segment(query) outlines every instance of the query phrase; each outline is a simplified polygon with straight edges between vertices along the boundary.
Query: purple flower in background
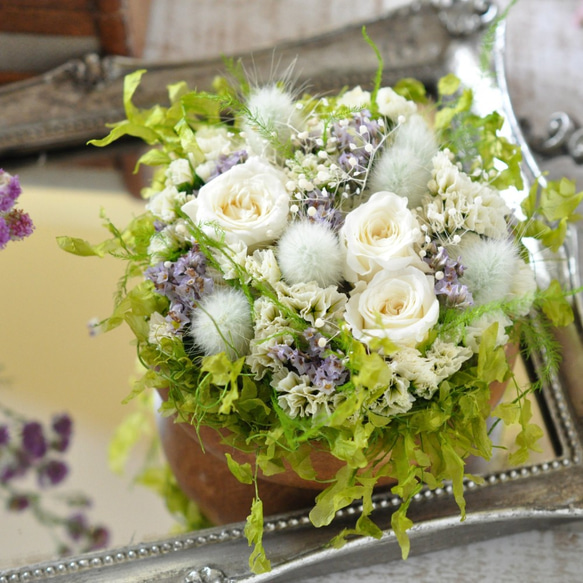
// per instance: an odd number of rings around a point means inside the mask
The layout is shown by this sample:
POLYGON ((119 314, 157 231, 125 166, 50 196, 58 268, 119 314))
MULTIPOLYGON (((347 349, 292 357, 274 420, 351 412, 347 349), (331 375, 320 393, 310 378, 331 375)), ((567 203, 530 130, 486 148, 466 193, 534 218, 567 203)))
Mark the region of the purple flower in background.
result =
POLYGON ((10 231, 10 238, 13 240, 20 240, 32 234, 34 227, 29 215, 20 209, 13 209, 5 215, 4 220, 10 231))
POLYGON ((90 534, 90 545, 88 549, 89 551, 93 551, 97 550, 102 549, 108 546, 110 537, 109 530, 102 526, 98 526, 91 529, 90 534))
POLYGON ((12 511, 16 512, 20 512, 26 509, 30 506, 30 499, 28 496, 21 494, 14 494, 7 502, 7 508, 12 511))
POLYGON ((65 414, 61 414, 53 417, 51 426, 54 433, 56 434, 56 438, 51 445, 56 451, 63 452, 67 450, 69 446, 72 434, 73 426, 73 422, 69 415, 65 414))
POLYGON ((81 539, 85 534, 88 528, 88 524, 87 520, 86 515, 79 513, 73 515, 67 520, 66 525, 67 534, 73 541, 77 541, 81 539))
POLYGON ((22 429, 22 446, 24 452, 34 459, 42 458, 47 453, 47 445, 42 426, 39 422, 27 422, 22 429))
POLYGON ((39 484, 42 488, 57 485, 65 479, 69 471, 67 464, 59 460, 49 460, 48 462, 40 467, 38 473, 38 478, 39 484))
POLYGON ((9 429, 7 425, 0 425, 0 447, 7 445, 10 441, 10 434, 9 429))
POLYGON ((18 176, 12 176, 0 168, 0 212, 5 213, 13 207, 15 201, 21 193, 21 189, 18 176))
POLYGON ((28 214, 21 210, 13 208, 16 200, 21 193, 21 189, 18 177, 12 176, 0 168, 0 249, 3 249, 10 240, 20 240, 28 236, 33 232, 34 226, 28 214))

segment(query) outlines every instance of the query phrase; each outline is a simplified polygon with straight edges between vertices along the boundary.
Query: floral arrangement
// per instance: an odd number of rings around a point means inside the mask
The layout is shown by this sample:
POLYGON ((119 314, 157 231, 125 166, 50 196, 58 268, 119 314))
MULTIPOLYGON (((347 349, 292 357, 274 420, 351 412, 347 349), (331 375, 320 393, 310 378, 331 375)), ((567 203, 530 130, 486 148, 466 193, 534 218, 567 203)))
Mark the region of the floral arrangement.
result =
MULTIPOLYGON (((66 413, 54 414, 49 425, 44 425, 39 421, 28 417, 0 403, 0 498, 4 503, 7 511, 16 513, 31 512, 35 519, 50 532, 54 539, 57 553, 62 556, 77 551, 94 550, 105 547, 109 539, 109 532, 104 526, 91 524, 86 513, 92 501, 82 493, 60 493, 54 497, 50 496, 54 489, 63 484, 69 473, 69 466, 65 458, 71 443, 73 432, 73 419, 66 413)), ((29 214, 16 208, 15 203, 22 192, 19 177, 0 169, 0 251, 10 242, 24 239, 32 234, 34 226, 29 214)))
MULTIPOLYGON (((151 184, 144 192, 146 210, 122 230, 103 217, 112 237, 96 245, 70 236, 58 239, 62 248, 80 256, 112 255, 126 262, 112 315, 98 324, 103 332, 128 323, 136 337, 138 357, 145 370, 129 397, 151 388, 168 391, 160 412, 182 422, 219 429, 228 445, 256 455, 255 467, 227 456, 232 474, 245 483, 292 468, 303 480, 319 480, 309 456, 313 448, 328 451, 342 467, 316 498, 310 517, 315 527, 329 524, 339 509, 362 499, 362 512, 353 529, 342 532, 333 542, 340 545, 349 534, 382 535, 371 519, 373 488, 388 477, 403 504, 392 514, 392 525, 406 557, 409 548, 407 507, 418 492, 450 482, 463 518, 465 459, 472 454, 488 459, 493 451, 487 421, 490 416, 522 425, 511 461, 524 463, 541 432, 531 421, 527 390, 519 389, 518 400, 491 408, 490 384, 512 380, 512 359, 505 347, 519 344, 526 351, 545 349, 549 375, 559 360, 550 328, 572 321, 570 305, 556 280, 539 290, 530 260, 529 240, 557 252, 582 197, 567 180, 530 188, 520 206, 510 207, 505 193, 522 191, 520 149, 499 134, 504 119, 496 112, 481 118, 471 111, 472 93, 450 74, 440 80, 432 97, 418 80, 404 79, 391 87, 382 85, 382 62, 370 92, 356 86, 325 97, 296 92, 288 78, 262 86, 252 86, 235 63, 228 78, 217 78, 213 92, 192 91, 182 82, 169 87, 169 105, 140 110, 131 102, 144 70, 126 77, 124 99, 127 118, 114 125, 106 138, 92 142, 102 147, 125 135, 139 137, 152 147, 138 161, 156 168, 151 184)), ((249 562, 256 572, 270 569, 262 544, 263 513, 261 499, 255 497, 245 531, 254 548, 249 562)))

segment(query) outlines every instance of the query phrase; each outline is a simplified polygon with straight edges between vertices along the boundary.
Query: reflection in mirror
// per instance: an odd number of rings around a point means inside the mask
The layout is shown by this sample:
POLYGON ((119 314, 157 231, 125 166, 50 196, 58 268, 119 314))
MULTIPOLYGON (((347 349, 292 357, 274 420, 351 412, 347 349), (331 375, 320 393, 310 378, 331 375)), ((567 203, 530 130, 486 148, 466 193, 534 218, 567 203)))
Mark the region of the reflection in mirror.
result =
MULTIPOLYGON (((5 166, 19 176, 23 191, 18 202, 32 217, 36 228, 31 238, 9 244, 0 255, 0 271, 2 275, 2 314, 0 328, 1 364, 0 403, 46 424, 54 413, 68 412, 73 417, 74 429, 71 448, 65 457, 71 471, 66 481, 54 490, 54 495, 79 491, 90 497, 94 503, 88 514, 91 522, 106 525, 111 531, 110 544, 119 545, 168 534, 173 522, 159 498, 143 487, 131 487, 128 479, 114 475, 108 467, 107 448, 113 432, 130 408, 120 405, 129 390, 136 352, 125 329, 108 338, 91 337, 85 324, 91 317, 101 317, 111 310, 112 294, 119 276, 119 266, 108 260, 75 261, 58 248, 55 238, 67 232, 96 241, 103 235, 99 217, 100 209, 105 208, 113 222, 122 225, 134 214, 141 212, 143 203, 127 193, 122 173, 113 166, 111 159, 87 156, 49 156, 38 161, 5 166)), ((28 512, 7 512, 2 504, 0 513, 3 535, 0 547, 0 568, 42 560, 53 555, 55 545, 48 531, 40 527, 28 512)))
MULTIPOLYGON (((131 171, 137 154, 131 148, 112 155, 112 147, 105 154, 83 150, 70 156, 51 154, 28 160, 11 160, 7 169, 20 175, 24 191, 21 202, 36 223, 37 231, 30 239, 11 246, 0 255, 0 271, 3 277, 2 301, 3 309, 0 336, 2 375, 10 381, 0 387, 1 401, 46 420, 51 413, 67 409, 72 415, 76 424, 70 460, 72 472, 65 489, 81 490, 94 500, 91 519, 112 528, 111 545, 116 546, 166 537, 173 522, 159 499, 141 487, 130 487, 128 480, 115 477, 107 466, 107 445, 113 431, 128 412, 128 407, 120 404, 128 391, 135 355, 128 330, 120 329, 106 338, 90 337, 83 323, 110 312, 112 291, 119 275, 119 265, 107 259, 78 261, 59 250, 55 242, 56 235, 69 234, 93 241, 101 240, 103 233, 98 217, 101 207, 105 208, 113 222, 123 225, 132 214, 141 212, 143 205, 135 196, 140 186, 131 181, 131 171)), ((0 511, 3 532, 15 533, 0 545, 0 568, 45 560, 52 554, 53 546, 49 536, 38 529, 34 521, 0 511)), ((532 462, 536 464, 550 463, 562 454, 550 429, 541 443, 542 452, 533 455, 532 462)), ((506 468, 506 451, 498 449, 488 471, 501 471, 506 468)), ((549 429, 548 418, 535 400, 535 421, 549 429)), ((518 362, 519 378, 526 384, 529 380, 529 368, 518 362)), ((510 437, 501 425, 494 429, 503 444, 510 437)), ((487 471, 484 467, 476 466, 475 472, 487 471)), ((144 452, 136 454, 136 464, 144 452)))

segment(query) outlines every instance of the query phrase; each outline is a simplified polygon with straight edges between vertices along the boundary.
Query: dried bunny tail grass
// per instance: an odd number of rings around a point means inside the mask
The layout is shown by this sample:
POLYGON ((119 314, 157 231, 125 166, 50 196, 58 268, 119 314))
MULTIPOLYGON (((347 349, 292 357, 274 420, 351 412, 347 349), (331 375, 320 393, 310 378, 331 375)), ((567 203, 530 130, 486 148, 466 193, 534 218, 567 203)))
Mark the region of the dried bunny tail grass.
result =
POLYGON ((393 192, 408 199, 408 205, 410 209, 414 209, 421 205, 422 199, 427 193, 427 184, 431 178, 432 160, 438 149, 437 141, 434 134, 421 115, 412 115, 409 119, 400 125, 394 133, 393 142, 383 151, 373 167, 369 188, 372 192, 385 191, 393 192))
POLYGON ((474 301, 477 305, 508 299, 513 295, 515 279, 522 271, 519 266, 523 262, 519 255, 518 246, 510 239, 485 239, 473 234, 468 233, 462 239, 459 245, 447 248, 453 256, 461 255, 461 263, 464 267, 464 273, 459 282, 466 285, 472 294, 474 301))
POLYGON ((307 221, 300 221, 291 224, 284 233, 278 244, 277 258, 283 276, 287 283, 292 284, 314 281, 321 287, 325 287, 338 284, 342 280, 343 266, 343 253, 338 239, 334 232, 324 224, 307 221))
POLYGON ((249 343, 253 335, 253 327, 249 303, 247 298, 242 291, 226 287, 221 287, 202 299, 198 307, 193 310, 190 334, 198 348, 206 355, 212 355, 224 352, 233 360, 248 352, 249 343))

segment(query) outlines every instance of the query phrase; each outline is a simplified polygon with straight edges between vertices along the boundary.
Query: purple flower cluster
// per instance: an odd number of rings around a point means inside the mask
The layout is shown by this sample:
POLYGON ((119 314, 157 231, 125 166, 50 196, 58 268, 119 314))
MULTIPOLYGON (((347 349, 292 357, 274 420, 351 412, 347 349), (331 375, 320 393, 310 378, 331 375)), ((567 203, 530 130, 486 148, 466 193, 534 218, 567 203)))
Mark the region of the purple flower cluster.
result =
POLYGON ((245 162, 248 158, 248 154, 246 150, 239 150, 227 155, 222 154, 218 157, 216 165, 214 170, 209 177, 207 182, 224 173, 235 165, 245 162))
POLYGON ((270 356, 286 365, 291 370, 300 375, 307 375, 313 385, 328 393, 334 392, 336 386, 344 384, 348 379, 348 372, 339 357, 334 354, 326 354, 327 350, 326 345, 320 346, 321 339, 327 339, 314 328, 307 328, 303 333, 299 343, 303 345, 303 349, 293 348, 286 344, 278 344, 270 349, 270 356))
POLYGON ((69 446, 72 433, 72 420, 67 414, 54 416, 49 430, 36 421, 28 421, 17 424, 13 428, 12 435, 7 425, 0 426, 0 486, 5 486, 14 479, 20 478, 32 473, 36 476, 38 485, 42 488, 59 485, 66 477, 69 470, 67 464, 59 458, 59 454, 66 452, 69 446))
POLYGON ((474 305, 472 295, 467 286, 459 282, 459 278, 463 275, 464 268, 459 259, 453 261, 444 247, 432 241, 425 249, 426 253, 424 260, 433 271, 435 278, 435 285, 434 290, 440 301, 445 307, 452 308, 462 308, 474 305))
POLYGON ((80 511, 91 506, 91 501, 86 497, 81 495, 69 496, 59 495, 58 500, 68 506, 64 517, 41 506, 41 492, 63 483, 69 472, 68 466, 61 457, 69 448, 73 430, 73 422, 69 415, 65 414, 54 415, 48 428, 37 421, 25 420, 13 412, 2 408, 7 422, 0 424, 0 495, 5 493, 6 509, 12 512, 21 512, 30 509, 37 520, 55 533, 59 555, 96 550, 106 546, 109 539, 109 530, 103 526, 89 524, 87 517, 80 511), (23 490, 17 483, 29 476, 35 476, 40 492, 23 490), (65 535, 64 539, 56 533, 56 528, 61 528, 65 535))
POLYGON ((84 551, 91 551, 100 549, 106 547, 109 541, 109 531, 102 526, 94 526, 89 523, 86 515, 79 513, 75 513, 68 518, 65 523, 65 527, 68 537, 77 544, 81 543, 84 551))
POLYGON ((334 197, 329 195, 326 191, 315 188, 313 191, 306 193, 306 197, 302 201, 302 206, 299 214, 306 220, 318 223, 325 223, 331 228, 336 231, 340 229, 344 221, 344 215, 334 205, 334 197))
POLYGON ((15 201, 21 193, 21 189, 18 177, 12 176, 0 168, 0 249, 4 248, 10 240, 20 240, 28 236, 32 233, 34 226, 28 214, 19 209, 14 208, 15 201))
POLYGON ((354 113, 347 124, 345 119, 332 125, 330 133, 336 142, 336 146, 339 152, 338 163, 341 168, 356 179, 364 175, 369 165, 372 155, 380 144, 384 136, 383 128, 377 120, 372 120, 369 110, 363 109, 362 111, 354 113))
POLYGON ((145 276, 153 282, 157 292, 169 299, 170 305, 166 319, 171 325, 175 333, 181 333, 190 320, 190 313, 202 297, 213 290, 213 280, 206 272, 206 258, 196 244, 184 255, 174 262, 168 261, 161 262, 155 266, 146 269, 145 276))

